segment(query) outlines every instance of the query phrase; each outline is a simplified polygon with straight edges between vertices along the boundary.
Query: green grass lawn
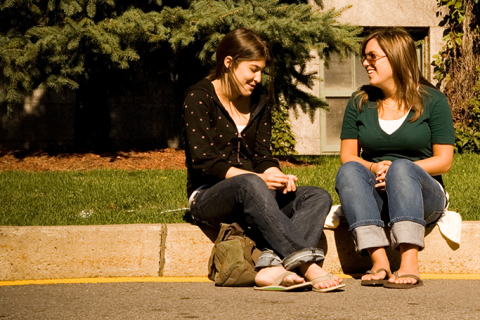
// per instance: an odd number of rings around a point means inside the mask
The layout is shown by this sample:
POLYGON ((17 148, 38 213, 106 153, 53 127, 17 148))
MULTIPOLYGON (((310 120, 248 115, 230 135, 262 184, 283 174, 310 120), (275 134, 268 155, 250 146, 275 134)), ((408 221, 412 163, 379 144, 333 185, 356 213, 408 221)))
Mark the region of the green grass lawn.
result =
POLYGON ((156 170, 134 171, 112 170, 99 170, 86 172, 48 172, 42 173, 4 172, 0 173, 0 200, 2 204, 0 218, 0 225, 64 225, 99 224, 156 223, 165 223, 182 222, 185 210, 166 212, 174 209, 185 208, 188 204, 185 191, 186 171, 176 170, 156 170))
MULTIPOLYGON (((185 209, 188 205, 185 188, 186 170, 152 170, 134 171, 112 170, 98 170, 85 172, 46 172, 42 173, 0 172, 0 225, 32 226, 37 225, 74 225, 97 224, 154 223, 172 223, 185 222, 185 209)), ((467 154, 463 155, 455 155, 454 164, 451 171, 443 177, 450 196, 450 209, 461 213, 464 220, 480 220, 480 203, 477 199, 480 182, 478 175, 480 155, 467 154)), ((334 188, 334 179, 340 164, 338 156, 323 156, 309 159, 315 163, 315 167, 288 169, 283 171, 299 176, 299 185, 308 185, 321 186, 332 195, 334 204, 339 204, 339 200, 334 188)))

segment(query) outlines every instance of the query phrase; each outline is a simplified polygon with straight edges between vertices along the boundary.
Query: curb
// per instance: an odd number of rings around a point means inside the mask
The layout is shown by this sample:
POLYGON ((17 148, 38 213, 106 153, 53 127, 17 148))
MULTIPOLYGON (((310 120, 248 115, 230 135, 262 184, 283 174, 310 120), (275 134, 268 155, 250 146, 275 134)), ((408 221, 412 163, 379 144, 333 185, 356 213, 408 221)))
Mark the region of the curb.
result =
MULTIPOLYGON (((109 277, 207 277, 207 263, 216 235, 215 230, 201 228, 188 224, 133 224, 127 225, 72 226, 36 227, 18 227, 0 226, 0 281, 109 277)), ((480 274, 480 221, 464 221, 462 225, 462 242, 461 247, 443 238, 437 226, 426 230, 425 249, 419 253, 420 274, 480 274)), ((369 257, 361 257, 354 252, 354 245, 344 224, 333 230, 326 229, 319 245, 325 252, 324 268, 335 273, 354 274, 363 273, 372 266, 369 257)), ((387 250, 393 269, 397 269, 399 264, 399 253, 387 250)))

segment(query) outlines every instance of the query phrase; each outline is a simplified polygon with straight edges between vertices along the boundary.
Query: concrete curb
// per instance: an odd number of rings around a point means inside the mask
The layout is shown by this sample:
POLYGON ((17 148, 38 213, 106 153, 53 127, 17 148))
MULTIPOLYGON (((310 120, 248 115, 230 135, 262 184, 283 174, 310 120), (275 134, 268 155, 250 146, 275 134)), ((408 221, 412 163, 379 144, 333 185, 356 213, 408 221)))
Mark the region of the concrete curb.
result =
MULTIPOLYGON (((216 235, 214 230, 204 229, 188 224, 135 224, 125 225, 34 227, 0 227, 0 281, 103 277, 201 277, 207 275, 207 261, 216 235)), ((462 222, 462 245, 459 247, 443 238, 437 226, 427 230, 425 240, 426 248, 419 254, 421 273, 468 274, 480 274, 480 222, 474 221, 462 222)), ((326 230, 319 245, 326 253, 324 268, 336 273, 362 273, 370 267, 370 259, 358 256, 354 251, 353 243, 344 224, 334 230, 326 230)), ((398 252, 388 251, 394 271, 398 266, 399 258, 398 252)))

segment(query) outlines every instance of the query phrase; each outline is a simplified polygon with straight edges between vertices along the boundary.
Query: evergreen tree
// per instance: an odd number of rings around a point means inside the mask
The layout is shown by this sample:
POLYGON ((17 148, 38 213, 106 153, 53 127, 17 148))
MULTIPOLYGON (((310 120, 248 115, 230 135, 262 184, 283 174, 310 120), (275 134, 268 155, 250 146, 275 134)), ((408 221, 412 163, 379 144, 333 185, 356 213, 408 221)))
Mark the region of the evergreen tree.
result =
POLYGON ((345 55, 357 48, 359 28, 336 22, 342 10, 322 10, 320 0, 316 0, 317 5, 313 6, 304 1, 256 0, 150 0, 138 1, 114 0, 0 0, 0 66, 3 72, 0 107, 12 110, 23 101, 24 96, 30 94, 37 88, 49 88, 59 90, 66 87, 77 90, 79 131, 83 123, 89 123, 88 130, 94 136, 86 137, 82 133, 79 139, 88 145, 93 140, 108 139, 108 97, 114 95, 127 86, 134 86, 156 78, 155 86, 170 81, 175 90, 173 100, 180 101, 185 89, 205 75, 207 70, 213 66, 215 49, 224 34, 238 27, 245 26, 255 29, 268 41, 273 50, 276 63, 275 70, 275 89, 278 96, 283 96, 289 105, 297 103, 305 110, 325 106, 325 101, 299 90, 298 83, 310 88, 315 75, 306 71, 306 64, 310 59, 311 50, 316 49, 322 58, 328 59, 329 55, 334 52, 345 55))

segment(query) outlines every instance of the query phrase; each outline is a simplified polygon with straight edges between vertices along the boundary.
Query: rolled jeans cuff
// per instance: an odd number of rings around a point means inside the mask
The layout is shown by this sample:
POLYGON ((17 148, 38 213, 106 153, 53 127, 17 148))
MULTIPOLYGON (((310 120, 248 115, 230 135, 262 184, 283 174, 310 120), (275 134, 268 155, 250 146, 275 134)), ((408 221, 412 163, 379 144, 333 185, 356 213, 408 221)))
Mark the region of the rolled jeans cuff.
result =
POLYGON ((308 262, 318 262, 324 260, 324 250, 317 248, 307 248, 300 251, 294 253, 286 257, 283 261, 283 266, 288 270, 292 270, 301 265, 308 262))
POLYGON ((278 266, 282 266, 282 259, 270 249, 265 249, 260 256, 259 259, 254 267, 258 270, 267 267, 278 266))
POLYGON ((354 241, 356 250, 358 254, 362 254, 365 249, 379 247, 388 247, 389 243, 385 233, 384 228, 374 225, 367 225, 365 226, 360 226, 351 231, 352 236, 354 241))
POLYGON ((397 249, 399 244, 405 243, 415 245, 419 247, 419 250, 423 250, 424 246, 424 239, 425 229, 423 225, 416 222, 408 221, 400 221, 393 224, 390 232, 392 244, 392 249, 397 249))

